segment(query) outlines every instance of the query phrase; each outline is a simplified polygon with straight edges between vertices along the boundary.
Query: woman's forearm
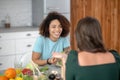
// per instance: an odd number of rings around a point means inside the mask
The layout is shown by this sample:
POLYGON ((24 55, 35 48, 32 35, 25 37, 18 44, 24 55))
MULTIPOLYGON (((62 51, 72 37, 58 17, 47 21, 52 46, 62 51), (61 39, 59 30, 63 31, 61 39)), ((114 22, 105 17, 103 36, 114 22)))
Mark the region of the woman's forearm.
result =
POLYGON ((41 60, 39 59, 35 60, 33 59, 34 62, 40 66, 46 65, 47 64, 47 60, 41 60))
POLYGON ((47 60, 43 60, 39 57, 41 57, 41 53, 33 52, 32 55, 32 59, 35 64, 36 62, 36 64, 41 66, 42 65, 46 65, 47 64, 47 60))

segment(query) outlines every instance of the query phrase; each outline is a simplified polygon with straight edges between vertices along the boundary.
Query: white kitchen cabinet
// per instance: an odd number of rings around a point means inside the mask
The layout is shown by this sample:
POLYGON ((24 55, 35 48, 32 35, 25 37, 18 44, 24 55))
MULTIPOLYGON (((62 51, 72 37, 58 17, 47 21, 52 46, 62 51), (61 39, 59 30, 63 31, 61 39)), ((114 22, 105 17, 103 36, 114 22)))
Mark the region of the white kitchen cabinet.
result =
POLYGON ((0 56, 3 55, 10 55, 15 53, 15 40, 0 40, 0 56))
POLYGON ((15 33, 11 33, 13 32, 9 33, 0 33, 0 40, 8 40, 15 39, 16 35, 15 37, 15 33))
POLYGON ((28 38, 26 39, 31 38, 36 38, 38 35, 38 31, 27 31, 25 32, 17 32, 14 34, 16 39, 25 39, 28 38))
POLYGON ((14 41, 15 37, 13 33, 1 33, 0 36, 0 56, 3 55, 10 55, 15 53, 15 39, 14 41))
POLYGON ((35 41, 38 36, 39 36, 38 31, 27 31, 23 32, 14 32, 0 33, 0 70, 3 70, 9 67, 13 67, 15 58, 15 56, 24 56, 25 53, 26 55, 29 51, 30 55, 32 53, 32 49, 35 41))
POLYGON ((34 41, 35 43, 36 38, 30 38, 26 39, 22 39, 16 40, 16 52, 17 54, 21 54, 32 51, 34 43, 33 45, 34 41))
POLYGON ((32 49, 37 36, 39 35, 38 32, 39 31, 29 31, 27 32, 17 32, 16 35, 16 41, 15 39, 16 45, 15 44, 16 48, 16 54, 23 54, 28 52, 32 52, 32 49))
POLYGON ((10 55, 8 56, 0 56, 0 70, 4 70, 10 67, 14 67, 14 62, 15 56, 14 55, 10 55))

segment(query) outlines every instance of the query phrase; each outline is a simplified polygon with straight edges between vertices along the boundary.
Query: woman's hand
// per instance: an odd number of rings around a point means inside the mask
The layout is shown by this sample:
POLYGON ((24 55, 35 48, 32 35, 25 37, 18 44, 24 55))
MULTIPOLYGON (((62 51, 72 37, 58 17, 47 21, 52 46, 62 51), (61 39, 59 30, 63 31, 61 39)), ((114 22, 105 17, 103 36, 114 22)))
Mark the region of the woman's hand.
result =
POLYGON ((49 63, 54 64, 57 62, 57 59, 53 57, 51 58, 49 58, 48 61, 49 63))
POLYGON ((62 53, 54 52, 52 53, 52 57, 60 59, 62 59, 62 55, 63 57, 62 53))
POLYGON ((65 63, 68 55, 64 53, 53 52, 52 58, 53 57, 57 59, 61 59, 63 64, 64 63, 65 63))

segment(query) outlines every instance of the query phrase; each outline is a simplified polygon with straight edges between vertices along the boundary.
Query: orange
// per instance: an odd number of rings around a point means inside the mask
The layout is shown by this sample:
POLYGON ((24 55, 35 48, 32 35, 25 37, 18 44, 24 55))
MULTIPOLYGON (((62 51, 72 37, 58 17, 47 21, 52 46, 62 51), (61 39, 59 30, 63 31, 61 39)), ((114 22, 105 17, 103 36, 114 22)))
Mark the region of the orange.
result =
POLYGON ((10 79, 11 78, 15 78, 16 76, 16 70, 13 68, 9 68, 4 72, 6 73, 4 73, 6 77, 10 79))
POLYGON ((0 80, 7 80, 9 79, 5 76, 0 76, 0 80))

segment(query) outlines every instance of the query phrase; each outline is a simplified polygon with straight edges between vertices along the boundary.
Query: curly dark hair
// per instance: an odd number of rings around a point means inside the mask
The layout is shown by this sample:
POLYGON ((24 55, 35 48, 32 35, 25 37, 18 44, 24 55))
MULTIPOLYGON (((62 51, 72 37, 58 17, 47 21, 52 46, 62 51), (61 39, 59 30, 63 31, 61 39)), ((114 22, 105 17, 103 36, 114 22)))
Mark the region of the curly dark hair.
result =
POLYGON ((49 35, 49 26, 52 20, 53 20, 57 19, 60 23, 62 26, 63 31, 62 32, 60 36, 62 37, 66 37, 69 33, 70 29, 70 23, 67 19, 66 17, 59 13, 54 11, 53 11, 49 13, 43 21, 40 26, 39 31, 40 35, 47 37, 49 37, 50 33, 49 35))

